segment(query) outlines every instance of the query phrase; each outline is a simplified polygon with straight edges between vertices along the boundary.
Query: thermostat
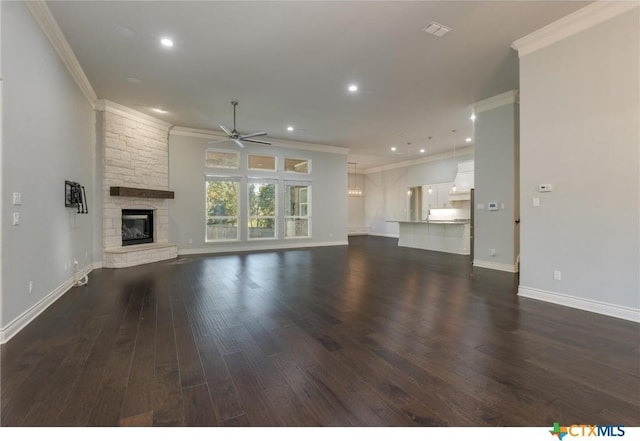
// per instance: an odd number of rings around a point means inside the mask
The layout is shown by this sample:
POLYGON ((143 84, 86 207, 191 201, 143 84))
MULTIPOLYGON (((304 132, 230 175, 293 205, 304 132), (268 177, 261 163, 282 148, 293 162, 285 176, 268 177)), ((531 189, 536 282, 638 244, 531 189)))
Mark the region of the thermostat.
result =
POLYGON ((488 205, 488 210, 491 211, 497 211, 498 209, 498 203, 496 202, 489 202, 488 205))
POLYGON ((538 191, 541 192, 551 192, 552 190, 552 185, 550 184, 540 184, 538 187, 538 191))

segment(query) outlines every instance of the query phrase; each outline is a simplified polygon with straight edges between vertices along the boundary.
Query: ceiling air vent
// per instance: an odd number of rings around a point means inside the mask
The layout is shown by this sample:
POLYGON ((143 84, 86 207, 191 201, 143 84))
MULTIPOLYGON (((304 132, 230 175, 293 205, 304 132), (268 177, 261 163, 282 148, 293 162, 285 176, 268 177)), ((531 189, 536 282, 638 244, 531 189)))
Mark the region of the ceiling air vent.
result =
POLYGON ((422 30, 427 33, 434 35, 438 37, 442 37, 443 36, 451 30, 452 29, 436 22, 432 22, 425 26, 422 30))

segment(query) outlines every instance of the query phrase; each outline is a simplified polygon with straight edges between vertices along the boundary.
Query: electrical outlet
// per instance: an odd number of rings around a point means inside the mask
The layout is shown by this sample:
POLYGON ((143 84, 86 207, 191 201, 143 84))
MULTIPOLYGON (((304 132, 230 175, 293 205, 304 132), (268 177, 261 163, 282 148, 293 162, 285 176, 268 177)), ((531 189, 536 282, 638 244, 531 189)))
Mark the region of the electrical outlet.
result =
POLYGON ((554 270, 553 275, 554 280, 556 280, 560 281, 561 279, 561 271, 557 270, 554 270))
POLYGON ((30 281, 28 285, 29 294, 32 294, 33 290, 34 282, 32 281, 30 281))
POLYGON ((20 221, 20 213, 18 212, 14 212, 13 215, 13 225, 19 225, 20 221))

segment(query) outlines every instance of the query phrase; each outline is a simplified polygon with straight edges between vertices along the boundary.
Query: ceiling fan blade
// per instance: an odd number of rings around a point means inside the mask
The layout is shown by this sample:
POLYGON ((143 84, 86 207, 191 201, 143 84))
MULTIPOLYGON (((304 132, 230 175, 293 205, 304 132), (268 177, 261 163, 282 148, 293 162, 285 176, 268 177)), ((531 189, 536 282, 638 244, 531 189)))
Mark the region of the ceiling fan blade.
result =
POLYGON ((257 140, 242 138, 243 141, 260 144, 268 145, 272 145, 272 143, 270 142, 265 141, 257 140))
POLYGON ((267 132, 255 132, 257 133, 253 133, 245 135, 240 136, 241 141, 243 139, 252 138, 256 136, 263 136, 267 135, 267 132))
POLYGON ((233 135, 233 133, 227 129, 227 128, 222 125, 220 125, 220 128, 230 137, 234 136, 233 135))
POLYGON ((220 138, 222 139, 218 139, 210 141, 206 144, 213 144, 228 141, 228 138, 220 138))
POLYGON ((236 144, 237 145, 241 148, 244 148, 244 145, 237 139, 233 139, 233 140, 236 144))

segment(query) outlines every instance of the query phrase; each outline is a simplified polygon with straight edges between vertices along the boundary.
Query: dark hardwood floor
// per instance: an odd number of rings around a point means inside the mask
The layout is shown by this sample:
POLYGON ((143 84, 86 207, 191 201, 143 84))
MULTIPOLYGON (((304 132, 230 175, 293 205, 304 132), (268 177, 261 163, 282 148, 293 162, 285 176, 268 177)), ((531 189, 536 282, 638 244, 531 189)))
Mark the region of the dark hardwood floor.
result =
POLYGON ((640 426, 640 332, 638 324, 517 297, 515 275, 477 268, 472 274, 466 257, 397 247, 394 239, 355 236, 347 246, 243 254, 189 257, 126 269, 93 270, 88 286, 72 289, 1 349, 1 423, 5 426, 498 426, 551 426, 555 420, 563 424, 606 424, 640 426))

